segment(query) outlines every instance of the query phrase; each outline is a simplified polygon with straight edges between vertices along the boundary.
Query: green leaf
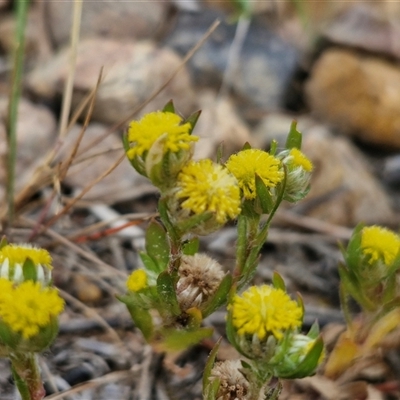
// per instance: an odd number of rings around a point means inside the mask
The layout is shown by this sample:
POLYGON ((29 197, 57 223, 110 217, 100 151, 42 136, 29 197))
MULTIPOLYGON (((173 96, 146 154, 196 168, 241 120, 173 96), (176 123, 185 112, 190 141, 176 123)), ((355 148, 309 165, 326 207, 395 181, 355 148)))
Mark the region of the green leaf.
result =
POLYGON ((148 341, 150 340, 153 334, 154 328, 153 324, 153 320, 149 310, 145 309, 146 308, 139 307, 130 302, 125 302, 126 305, 133 321, 135 325, 142 333, 145 339, 148 341))
POLYGON ((222 142, 217 146, 216 161, 218 164, 222 164, 222 160, 221 162, 223 155, 223 142, 222 142))
POLYGON ((176 228, 178 232, 186 233, 190 231, 193 228, 207 221, 212 218, 213 214, 212 212, 207 212, 198 215, 194 215, 177 224, 176 228))
POLYGON ((23 265, 23 272, 24 280, 31 280, 35 282, 36 282, 37 278, 37 269, 34 263, 30 258, 26 259, 23 265))
POLYGON ((269 153, 274 156, 275 156, 275 155, 277 151, 278 142, 274 139, 274 141, 273 139, 270 145, 270 148, 269 153))
POLYGON ((215 400, 217 397, 221 381, 220 378, 215 377, 212 381, 211 380, 203 390, 203 399, 206 400, 215 400))
POLYGON ((124 134, 122 137, 123 149, 124 147, 124 149, 126 153, 130 148, 130 146, 128 138, 128 134, 124 134))
POLYGON ((270 213, 274 206, 274 202, 268 188, 267 187, 262 179, 256 174, 255 176, 256 192, 258 201, 259 200, 261 207, 262 213, 266 214, 270 213))
POLYGON ((199 249, 200 242, 198 237, 194 237, 184 242, 182 248, 182 253, 185 255, 193 255, 197 253, 199 249))
POLYGON ((231 344, 239 353, 248 358, 250 359, 253 357, 249 354, 246 354, 242 349, 237 341, 237 335, 236 330, 233 325, 232 318, 232 313, 228 310, 226 322, 226 333, 228 340, 231 344))
POLYGON ((290 149, 294 148, 301 149, 302 138, 302 134, 297 130, 297 121, 293 121, 291 125, 289 133, 286 142, 285 147, 286 149, 290 149))
POLYGON ((249 142, 245 142, 241 150, 244 151, 242 150, 247 150, 252 148, 249 142))
POLYGON ((171 100, 168 101, 165 105, 162 110, 162 112, 168 112, 176 114, 175 113, 175 109, 172 98, 171 100))
POLYGON ((274 287, 275 288, 280 289, 286 292, 286 286, 284 281, 282 277, 278 272, 274 271, 272 279, 272 283, 274 287))
POLYGON ((195 330, 184 330, 166 329, 162 329, 161 332, 164 337, 163 344, 167 350, 174 351, 183 350, 198 343, 202 340, 210 337, 213 333, 213 328, 200 328, 195 330))
POLYGON ((169 271, 164 271, 158 276, 157 281, 157 291, 160 297, 160 302, 163 307, 164 311, 175 316, 181 315, 181 312, 176 295, 174 278, 167 272, 169 271))
POLYGON ((170 249, 167 234, 164 228, 161 224, 154 220, 152 220, 149 225, 146 232, 146 249, 147 253, 155 263, 158 268, 158 272, 162 272, 168 267, 170 256, 170 249))
POLYGON ((139 255, 146 269, 155 273, 158 274, 161 272, 159 269, 158 265, 155 263, 151 257, 146 254, 148 253, 140 252, 139 255))
POLYGON ((183 121, 183 124, 189 122, 191 126, 191 127, 189 130, 189 134, 193 134, 192 133, 196 125, 201 113, 201 110, 198 110, 190 115, 188 118, 183 121))
POLYGON ((8 242, 5 236, 4 235, 1 239, 0 244, 0 250, 7 245, 8 245, 8 242))
POLYGON ((231 275, 227 274, 222 280, 219 286, 213 296, 208 302, 203 312, 203 317, 206 317, 211 314, 217 309, 226 303, 229 292, 231 288, 233 279, 231 275))
POLYGON ((315 339, 319 336, 320 332, 319 326, 317 321, 315 321, 311 327, 307 335, 309 337, 313 339, 315 339))
POLYGON ((350 271, 357 273, 359 266, 361 255, 362 250, 361 249, 361 239, 362 237, 361 232, 364 227, 364 224, 360 223, 355 228, 348 244, 345 254, 344 254, 347 265, 350 271))
POLYGON ((208 384, 210 384, 209 378, 211 374, 211 371, 214 365, 215 360, 217 355, 220 344, 222 340, 222 337, 220 337, 214 346, 208 357, 206 364, 204 369, 202 383, 203 381, 203 389, 204 391, 208 384))

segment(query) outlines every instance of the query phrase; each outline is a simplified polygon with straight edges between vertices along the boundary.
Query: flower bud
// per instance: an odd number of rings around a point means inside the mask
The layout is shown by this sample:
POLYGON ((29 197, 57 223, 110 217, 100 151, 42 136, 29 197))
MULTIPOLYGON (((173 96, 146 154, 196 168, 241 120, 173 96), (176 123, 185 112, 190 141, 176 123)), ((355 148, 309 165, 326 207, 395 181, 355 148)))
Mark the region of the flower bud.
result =
POLYGON ((278 377, 288 379, 301 378, 312 375, 325 356, 323 344, 321 338, 314 338, 301 334, 294 334, 289 341, 283 342, 277 347, 275 357, 271 359, 271 365, 277 363, 274 368, 274 375, 278 377))
POLYGON ((304 198, 309 191, 310 187, 311 173, 313 169, 313 165, 309 159, 297 148, 291 148, 280 153, 278 156, 286 167, 287 168, 286 183, 284 195, 283 199, 292 202, 296 202, 304 198))

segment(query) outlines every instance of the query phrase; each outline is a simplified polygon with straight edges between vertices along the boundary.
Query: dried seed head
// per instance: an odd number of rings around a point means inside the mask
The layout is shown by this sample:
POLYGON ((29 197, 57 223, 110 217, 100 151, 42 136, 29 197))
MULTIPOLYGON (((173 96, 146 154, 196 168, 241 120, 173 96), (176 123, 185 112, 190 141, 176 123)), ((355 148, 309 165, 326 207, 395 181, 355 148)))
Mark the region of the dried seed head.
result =
POLYGON ((229 360, 221 362, 217 362, 214 366, 211 372, 210 380, 216 379, 220 379, 220 384, 216 399, 219 400, 244 400, 248 399, 249 387, 249 383, 240 370, 241 366, 241 362, 238 360, 229 360))
POLYGON ((193 256, 182 256, 181 265, 179 269, 179 275, 180 277, 177 284, 177 297, 182 310, 186 310, 193 307, 201 308, 201 305, 207 302, 207 300, 211 298, 217 289, 225 275, 220 264, 216 261, 204 254, 196 254, 193 256))

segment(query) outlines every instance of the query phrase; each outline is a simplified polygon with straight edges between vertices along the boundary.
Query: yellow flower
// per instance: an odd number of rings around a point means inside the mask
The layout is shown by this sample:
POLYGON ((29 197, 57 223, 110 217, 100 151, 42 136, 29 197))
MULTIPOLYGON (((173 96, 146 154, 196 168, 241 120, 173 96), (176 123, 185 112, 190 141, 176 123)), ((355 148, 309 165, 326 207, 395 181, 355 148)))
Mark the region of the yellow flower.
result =
POLYGON ((256 173, 263 181, 267 187, 275 187, 280 182, 281 182, 284 176, 281 166, 280 160, 266 152, 259 149, 248 149, 240 151, 239 153, 230 156, 226 164, 227 169, 236 177, 243 194, 246 199, 254 199, 256 196, 255 177, 256 173))
POLYGON ((300 150, 296 148, 292 148, 289 152, 288 156, 289 162, 288 160, 288 164, 296 168, 297 167, 301 167, 304 171, 308 172, 312 172, 313 168, 313 164, 312 163, 300 150))
POLYGON ((197 215, 200 215, 209 212, 215 213, 217 223, 222 224, 226 223, 229 218, 234 220, 240 212, 240 196, 238 184, 234 176, 230 174, 228 170, 208 159, 205 159, 197 162, 192 161, 184 167, 178 176, 176 198, 182 200, 181 207, 197 215))
POLYGON ((29 260, 34 264, 36 272, 36 278, 44 283, 49 282, 51 278, 51 272, 52 268, 51 264, 52 260, 50 255, 46 250, 33 247, 28 244, 18 245, 8 244, 0 249, 0 277, 6 278, 16 282, 24 281, 23 272, 23 266, 26 261, 29 260))
POLYGON ((43 287, 39 282, 25 281, 15 287, 5 279, 0 277, 0 319, 14 331, 21 334, 26 340, 38 334, 40 330, 50 324, 52 318, 55 317, 63 311, 64 307, 64 301, 58 294, 56 289, 48 287, 43 287))
POLYGON ((377 226, 370 226, 362 229, 361 234, 361 247, 364 254, 368 255, 370 264, 382 259, 385 265, 390 266, 396 258, 400 248, 400 237, 390 230, 377 226))
POLYGON ((146 287, 147 285, 147 275, 145 271, 140 269, 132 272, 128 278, 127 282, 126 283, 128 290, 133 291, 131 292, 136 292, 146 287))
POLYGON ((296 329, 301 326, 303 311, 301 307, 295 301, 291 300, 287 293, 280 289, 277 289, 267 285, 260 286, 252 286, 241 295, 235 295, 232 304, 228 307, 232 314, 232 322, 239 335, 256 335, 261 341, 269 334, 273 334, 277 340, 282 339, 284 331, 296 329))
POLYGON ((182 150, 186 150, 190 149, 191 143, 197 141, 198 137, 190 135, 189 131, 191 127, 190 123, 181 124, 183 119, 174 113, 158 111, 147 114, 139 121, 131 121, 128 132, 128 140, 133 147, 127 151, 127 155, 130 160, 137 156, 141 156, 145 153, 149 151, 152 146, 161 136, 166 135, 166 139, 164 145, 164 154, 168 152, 176 153, 182 150))

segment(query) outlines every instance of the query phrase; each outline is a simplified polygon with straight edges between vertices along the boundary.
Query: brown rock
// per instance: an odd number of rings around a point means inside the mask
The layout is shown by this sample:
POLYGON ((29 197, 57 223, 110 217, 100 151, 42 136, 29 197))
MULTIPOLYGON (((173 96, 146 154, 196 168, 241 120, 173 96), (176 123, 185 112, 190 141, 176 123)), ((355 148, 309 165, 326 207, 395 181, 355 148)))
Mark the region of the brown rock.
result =
POLYGON ((330 134, 327 130, 320 126, 310 129, 303 139, 302 151, 312 160, 315 167, 311 184, 311 191, 305 199, 294 206, 294 210, 306 215, 311 216, 335 224, 353 227, 360 222, 368 224, 389 224, 393 219, 393 213, 389 198, 377 180, 372 174, 369 166, 363 156, 351 143, 347 138, 336 137, 330 134))
MULTIPOLYGON (((75 106, 95 87, 101 68, 104 67, 104 79, 99 88, 93 113, 92 120, 113 124, 120 122, 131 115, 132 111, 165 83, 170 76, 181 64, 181 60, 172 50, 157 48, 155 44, 149 41, 134 43, 120 43, 112 40, 96 39, 88 39, 79 43, 74 86, 73 102, 75 106)), ((68 68, 69 50, 65 49, 48 62, 39 66, 28 76, 27 85, 36 95, 49 100, 61 95, 63 91, 68 68)), ((194 110, 194 97, 188 72, 183 68, 167 87, 153 100, 148 104, 142 112, 152 111, 161 108, 172 98, 183 114, 188 114, 194 110)))
MULTIPOLYGON (((93 123, 87 129, 80 144, 74 163, 69 169, 64 182, 75 190, 77 194, 88 185, 93 182, 117 162, 123 153, 121 139, 115 135, 109 133, 109 129, 103 125, 93 123)), ((120 165, 88 191, 83 198, 86 200, 110 204, 135 198, 156 190, 149 182, 149 181, 137 173, 125 158, 120 165)), ((82 127, 77 124, 68 134, 61 150, 59 160, 65 160, 75 144, 82 127)))
MULTIPOLYGON (((168 2, 163 1, 149 2, 123 1, 106 1, 100 2, 85 0, 83 4, 81 26, 81 38, 93 37, 100 36, 104 38, 122 39, 143 38, 154 37, 160 27, 165 20, 167 14, 168 2)), ((73 11, 73 0, 67 0, 65 1, 51 1, 45 2, 46 8, 47 19, 52 38, 56 45, 61 45, 69 41, 73 11)))
POLYGON ((317 62, 314 67, 306 89, 309 104, 315 115, 327 121, 344 132, 358 137, 363 141, 383 146, 400 148, 400 114, 399 110, 400 98, 400 69, 387 61, 371 56, 359 55, 350 51, 334 49, 325 52, 317 62))

